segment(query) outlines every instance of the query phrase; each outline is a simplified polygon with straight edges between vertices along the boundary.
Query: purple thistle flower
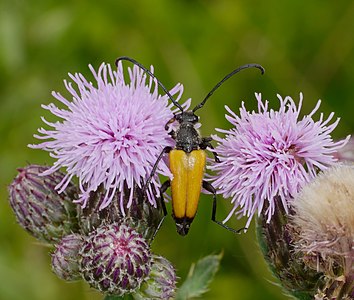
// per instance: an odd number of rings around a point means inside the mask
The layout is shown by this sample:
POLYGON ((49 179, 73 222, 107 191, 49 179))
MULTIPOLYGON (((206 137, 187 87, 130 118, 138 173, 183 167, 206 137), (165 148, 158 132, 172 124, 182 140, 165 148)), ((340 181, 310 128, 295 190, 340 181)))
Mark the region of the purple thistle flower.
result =
MULTIPOLYGON (((130 206, 134 192, 134 182, 141 188, 144 181, 149 175, 157 157, 165 146, 173 146, 173 141, 164 128, 167 121, 171 119, 173 115, 172 104, 168 104, 168 97, 159 95, 156 82, 147 76, 138 67, 128 68, 129 76, 129 83, 125 81, 121 62, 115 72, 110 65, 103 63, 96 72, 91 65, 89 67, 94 77, 97 86, 86 80, 82 73, 68 74, 76 85, 76 90, 70 82, 64 81, 65 86, 73 98, 71 102, 55 91, 51 94, 68 108, 63 110, 52 103, 41 106, 63 120, 53 123, 46 120, 42 117, 43 122, 52 127, 52 131, 41 128, 37 131, 42 135, 33 135, 39 139, 45 141, 37 145, 29 145, 29 147, 49 151, 51 156, 56 159, 54 165, 42 175, 51 174, 62 167, 66 168, 67 175, 55 188, 60 192, 64 191, 73 176, 78 176, 81 193, 77 201, 85 207, 91 191, 96 191, 101 184, 105 189, 105 196, 99 208, 104 209, 112 200, 116 192, 120 192, 120 206, 124 214, 124 186, 126 185, 130 192, 127 206, 130 206)), ((178 83, 170 92, 178 101, 181 97, 184 87, 178 83)), ((172 176, 166 163, 159 163, 157 173, 167 176, 172 176)), ((155 197, 150 189, 148 198, 151 204, 155 205, 155 197)), ((158 191, 158 175, 152 181, 158 191)), ((187 100, 183 106, 188 107, 191 100, 187 100)))
POLYGON ((289 204, 294 195, 300 190, 302 186, 316 176, 317 170, 323 170, 335 163, 334 153, 348 142, 349 136, 344 140, 334 143, 330 135, 339 122, 339 118, 331 124, 329 124, 335 113, 330 114, 326 120, 321 112, 318 122, 313 120, 313 116, 320 106, 320 99, 310 114, 299 120, 299 116, 303 97, 301 93, 298 108, 291 97, 282 98, 279 94, 280 107, 278 111, 272 109, 268 110, 268 101, 263 102, 260 94, 255 94, 258 102, 258 112, 248 112, 243 102, 238 117, 230 108, 225 107, 229 114, 225 118, 235 127, 229 130, 216 129, 225 134, 225 138, 213 137, 218 143, 215 150, 219 155, 221 163, 213 163, 209 168, 217 173, 210 178, 213 184, 225 198, 231 197, 234 206, 224 223, 234 214, 249 217, 246 226, 247 229, 254 214, 260 215, 265 206, 268 224, 274 212, 276 199, 278 198, 287 213, 289 204))

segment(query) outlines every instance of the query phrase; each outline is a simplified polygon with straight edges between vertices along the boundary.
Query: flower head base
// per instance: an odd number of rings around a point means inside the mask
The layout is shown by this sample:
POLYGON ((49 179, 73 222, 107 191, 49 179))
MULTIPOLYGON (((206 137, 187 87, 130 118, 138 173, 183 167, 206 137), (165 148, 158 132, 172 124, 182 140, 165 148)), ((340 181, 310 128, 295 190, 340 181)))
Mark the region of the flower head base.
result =
POLYGON ((312 299, 319 287, 323 285, 323 274, 311 268, 304 263, 303 259, 303 255, 295 250, 295 246, 293 242, 295 231, 293 227, 288 223, 294 211, 290 208, 288 215, 280 201, 276 201, 274 214, 268 223, 265 215, 261 214, 256 223, 256 230, 258 243, 261 251, 273 275, 278 278, 285 293, 290 295, 295 299, 312 299))
MULTIPOLYGON (((173 142, 164 128, 165 123, 173 116, 172 105, 168 105, 168 96, 159 96, 157 83, 151 79, 147 80, 147 76, 136 65, 132 69, 128 68, 130 82, 126 83, 121 62, 116 71, 112 70, 111 66, 103 63, 97 72, 90 66, 98 87, 86 80, 82 74, 68 74, 78 88, 73 88, 72 84, 64 81, 66 88, 73 98, 72 103, 58 93, 53 92, 53 96, 68 108, 63 110, 52 104, 42 106, 64 121, 52 123, 42 118, 45 123, 54 129, 48 130, 41 128, 37 131, 42 135, 34 135, 39 139, 45 141, 37 145, 30 145, 30 147, 41 149, 51 152, 51 156, 57 159, 53 166, 44 175, 52 173, 62 167, 66 168, 67 176, 57 186, 58 191, 63 191, 73 176, 78 176, 81 192, 78 201, 85 206, 91 191, 95 191, 102 185, 106 192, 100 208, 107 207, 118 190, 120 194, 121 209, 124 214, 123 200, 125 184, 128 188, 130 200, 127 205, 131 204, 135 184, 141 187, 142 183, 149 175, 158 155, 165 146, 172 145, 173 142)), ((177 85, 169 92, 179 100, 182 94, 183 89, 182 85, 177 85)), ((170 176, 169 169, 165 163, 160 163, 157 173, 170 176)), ((155 200, 150 190, 149 199, 150 203, 155 204, 155 200)), ((152 183, 157 187, 158 179, 156 175, 152 183)), ((185 105, 190 105, 188 100, 185 105)))
POLYGON ((326 120, 321 113, 318 121, 313 121, 313 116, 320 106, 320 100, 311 113, 299 120, 299 116, 302 102, 302 94, 300 94, 300 102, 298 108, 292 98, 278 96, 280 103, 279 111, 268 110, 268 101, 263 102, 260 94, 255 94, 258 102, 258 112, 248 112, 242 102, 239 117, 227 107, 226 108, 230 115, 226 116, 227 120, 236 127, 229 130, 217 130, 226 134, 226 138, 214 137, 219 143, 215 150, 219 155, 221 163, 213 163, 210 169, 216 171, 216 175, 212 177, 213 184, 225 198, 231 197, 234 207, 225 221, 235 214, 248 217, 247 228, 254 214, 260 215, 265 206, 268 223, 274 212, 276 198, 280 201, 287 213, 289 202, 305 183, 309 182, 316 174, 318 170, 322 170, 331 165, 336 161, 333 155, 339 148, 344 146, 347 140, 333 142, 330 135, 337 125, 339 120, 329 124, 334 115, 332 112, 326 120))
POLYGON ((144 237, 147 241, 151 242, 163 218, 163 212, 160 199, 156 202, 156 208, 149 204, 147 200, 147 194, 135 184, 133 198, 130 200, 127 192, 123 198, 123 204, 126 208, 129 200, 131 204, 125 211, 125 216, 123 216, 120 207, 120 202, 121 196, 119 192, 116 192, 110 205, 102 209, 99 209, 100 205, 104 200, 105 192, 100 189, 95 192, 91 192, 89 203, 86 207, 78 206, 78 213, 79 225, 82 233, 86 235, 93 231, 100 226, 123 221, 132 227, 144 237))
POLYGON ((150 249, 146 242, 138 232, 124 224, 115 223, 113 224, 100 226, 87 237, 80 252, 80 267, 83 278, 94 288, 106 294, 110 294, 119 296, 136 291, 150 273, 151 263, 150 249))

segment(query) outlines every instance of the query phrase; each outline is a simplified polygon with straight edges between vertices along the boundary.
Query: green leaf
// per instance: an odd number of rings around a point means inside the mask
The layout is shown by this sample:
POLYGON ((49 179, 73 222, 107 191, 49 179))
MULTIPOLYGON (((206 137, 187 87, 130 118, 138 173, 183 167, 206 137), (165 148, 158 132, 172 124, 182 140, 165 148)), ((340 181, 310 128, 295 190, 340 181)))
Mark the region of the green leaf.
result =
POLYGON ((196 264, 192 264, 187 278, 178 290, 175 300, 185 300, 190 299, 201 296, 203 294, 208 291, 208 287, 215 275, 219 268, 220 262, 222 258, 223 254, 221 253, 218 255, 210 255, 203 258, 199 260, 196 264))

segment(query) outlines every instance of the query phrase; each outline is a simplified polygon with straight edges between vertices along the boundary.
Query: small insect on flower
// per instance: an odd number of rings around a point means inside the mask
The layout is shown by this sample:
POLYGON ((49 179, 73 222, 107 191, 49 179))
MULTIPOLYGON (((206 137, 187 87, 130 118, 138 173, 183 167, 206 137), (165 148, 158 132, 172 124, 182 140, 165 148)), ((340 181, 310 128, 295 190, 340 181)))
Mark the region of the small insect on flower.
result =
MULTIPOLYGON (((244 69, 251 68, 258 68, 264 74, 264 68, 257 64, 248 64, 240 67, 234 70, 217 83, 214 87, 200 103, 191 110, 187 111, 178 103, 156 77, 151 72, 138 62, 128 57, 121 57, 116 60, 116 64, 123 60, 128 61, 139 67, 157 81, 157 82, 172 102, 181 112, 175 114, 166 124, 165 129, 175 141, 175 147, 170 146, 166 146, 159 155, 154 165, 151 173, 145 184, 145 188, 147 188, 155 174, 159 163, 165 154, 169 153, 170 170, 173 176, 173 180, 168 180, 161 185, 160 192, 165 217, 167 213, 163 198, 163 194, 170 186, 172 191, 172 210, 178 233, 183 236, 187 234, 191 223, 196 215, 201 189, 202 187, 213 195, 212 221, 231 231, 237 233, 239 232, 216 220, 216 190, 211 184, 203 179, 204 171, 206 163, 206 154, 204 150, 208 148, 214 149, 211 144, 212 138, 208 137, 202 137, 196 129, 196 125, 200 118, 194 113, 199 109, 203 107, 207 100, 220 86, 224 82, 235 74, 244 69), (179 125, 176 130, 169 127, 176 121, 179 125)), ((216 152, 212 151, 216 162, 220 162, 216 152)))

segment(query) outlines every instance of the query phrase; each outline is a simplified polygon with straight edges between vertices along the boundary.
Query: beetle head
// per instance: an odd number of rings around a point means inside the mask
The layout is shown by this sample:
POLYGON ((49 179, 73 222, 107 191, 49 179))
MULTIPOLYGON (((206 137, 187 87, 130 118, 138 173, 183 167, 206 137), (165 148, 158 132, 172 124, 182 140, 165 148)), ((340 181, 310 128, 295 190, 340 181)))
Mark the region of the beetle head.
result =
POLYGON ((198 116, 193 113, 195 112, 189 111, 184 111, 180 113, 179 113, 174 116, 175 120, 179 122, 180 124, 186 122, 190 123, 195 124, 199 121, 199 117, 198 116))
POLYGON ((190 225, 193 219, 192 219, 185 217, 183 218, 181 218, 175 219, 176 224, 176 228, 178 233, 179 234, 183 236, 187 235, 189 231, 190 225))

